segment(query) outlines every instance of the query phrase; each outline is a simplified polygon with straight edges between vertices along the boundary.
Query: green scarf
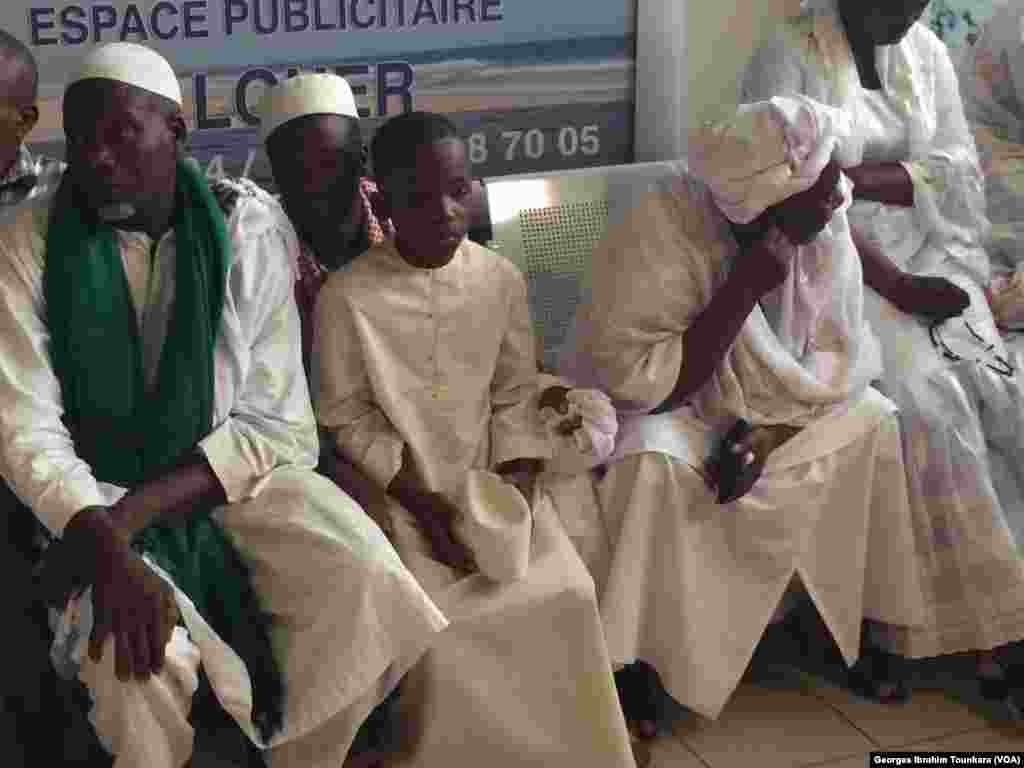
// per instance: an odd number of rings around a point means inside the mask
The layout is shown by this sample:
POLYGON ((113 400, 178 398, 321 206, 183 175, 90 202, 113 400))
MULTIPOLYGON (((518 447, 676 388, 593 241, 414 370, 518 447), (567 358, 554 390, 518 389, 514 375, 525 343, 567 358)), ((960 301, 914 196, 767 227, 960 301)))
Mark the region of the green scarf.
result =
MULTIPOLYGON (((214 351, 225 296, 229 249, 224 218, 201 173, 182 161, 177 170, 174 228, 176 241, 175 298, 152 390, 147 393, 136 317, 114 228, 83 213, 69 178, 64 181, 55 202, 48 231, 43 285, 53 366, 61 387, 65 421, 80 457, 89 464, 97 480, 132 489, 167 472, 195 454, 199 441, 213 429, 214 351)), ((174 525, 154 524, 141 533, 132 544, 166 570, 215 631, 241 656, 253 681, 253 721, 266 741, 282 724, 283 683, 270 646, 269 617, 261 609, 244 561, 207 509, 199 509, 174 525)))

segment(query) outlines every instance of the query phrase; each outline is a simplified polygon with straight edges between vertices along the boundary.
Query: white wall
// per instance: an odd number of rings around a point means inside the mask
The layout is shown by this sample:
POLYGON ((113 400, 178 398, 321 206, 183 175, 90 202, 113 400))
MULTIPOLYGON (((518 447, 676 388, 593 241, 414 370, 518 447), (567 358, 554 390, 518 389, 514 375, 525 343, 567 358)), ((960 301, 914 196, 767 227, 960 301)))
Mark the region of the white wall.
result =
POLYGON ((685 154, 687 133, 710 111, 736 98, 737 78, 760 38, 762 26, 787 13, 796 13, 801 0, 638 0, 637 33, 636 161, 668 160, 685 154))
POLYGON ((782 16, 799 10, 800 0, 686 0, 687 83, 689 128, 695 127, 704 113, 727 101, 735 101, 737 80, 760 38, 762 26, 782 16))

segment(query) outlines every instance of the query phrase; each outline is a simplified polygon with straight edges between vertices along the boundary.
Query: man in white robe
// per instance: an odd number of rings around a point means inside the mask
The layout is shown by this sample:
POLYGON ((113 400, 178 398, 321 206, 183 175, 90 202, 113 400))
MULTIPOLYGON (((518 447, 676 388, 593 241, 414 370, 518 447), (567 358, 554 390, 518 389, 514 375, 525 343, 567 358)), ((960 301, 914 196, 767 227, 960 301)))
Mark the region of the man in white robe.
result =
MULTIPOLYGON (((0 531, 0 578, 12 587, 12 613, 19 617, 9 629, 8 643, 13 655, 22 660, 8 678, 0 699, 5 714, 0 712, 0 728, 17 720, 17 734, 6 740, 24 751, 27 760, 60 760, 56 755, 74 755, 76 739, 72 736, 65 740, 68 746, 66 751, 51 738, 37 735, 43 730, 32 725, 44 718, 52 720, 67 712, 72 721, 63 723, 63 729, 81 732, 82 720, 69 704, 68 690, 57 684, 40 634, 45 634, 46 625, 30 592, 22 587, 32 582, 31 568, 41 545, 34 517, 21 509, 6 485, 0 484, 0 504, 12 509, 3 513, 4 522, 0 531)), ((64 164, 56 159, 31 152, 25 142, 38 121, 38 67, 33 54, 25 44, 0 28, 0 213, 19 204, 53 190, 64 170, 64 164)))
POLYGON ((618 449, 599 490, 613 554, 600 604, 612 661, 619 665, 642 661, 655 668, 670 696, 696 712, 715 719, 734 690, 791 581, 799 579, 849 665, 857 659, 862 614, 917 622, 920 599, 912 569, 901 569, 900 559, 911 541, 895 408, 867 385, 878 369, 877 344, 861 317, 860 267, 844 220, 849 188, 831 157, 853 153, 847 116, 806 99, 776 99, 742 107, 722 123, 707 125, 691 139, 690 172, 659 184, 613 225, 595 254, 590 294, 577 317, 570 376, 602 387, 620 406, 618 449), (754 425, 751 434, 724 448, 740 460, 736 499, 720 505, 709 486, 728 480, 706 463, 739 418, 754 425))
POLYGON ((634 758, 614 688, 591 578, 561 527, 542 483, 531 489, 539 462, 553 457, 556 445, 540 417, 540 405, 566 406, 564 391, 541 393, 524 279, 512 263, 466 239, 466 204, 470 183, 464 147, 450 122, 441 116, 416 113, 394 119, 379 130, 371 147, 376 177, 397 234, 395 240, 373 247, 327 279, 316 305, 313 359, 317 419, 333 436, 338 451, 368 473, 400 503, 393 508, 396 547, 452 623, 404 682, 401 704, 410 732, 407 764, 515 766, 553 765, 632 766, 634 758))
POLYGON ((52 356, 49 306, 43 305, 48 245, 63 205, 76 201, 89 221, 110 222, 137 325, 123 330, 138 337, 143 381, 161 380, 157 362, 166 354, 180 274, 179 230, 170 228, 183 175, 167 175, 167 167, 182 169, 181 148, 185 135, 180 86, 167 61, 146 47, 121 43, 97 48, 87 59, 64 99, 70 163, 66 190, 31 201, 0 226, 0 386, 6 406, 0 416, 0 460, 5 480, 57 540, 48 551, 49 586, 72 596, 57 628, 56 659, 77 672, 93 699, 90 721, 118 767, 180 768, 192 758, 193 730, 187 719, 201 664, 220 703, 256 745, 267 748, 270 765, 338 768, 360 723, 447 623, 378 529, 330 480, 316 476, 317 434, 303 370, 291 266, 298 243, 282 209, 256 197, 240 199, 225 226, 228 258, 222 313, 213 334, 213 414, 209 432, 177 468, 129 489, 98 481, 62 417, 67 411, 52 356), (268 743, 254 722, 253 675, 234 650, 214 632, 186 594, 157 565, 134 554, 128 542, 156 521, 171 524, 196 502, 213 502, 213 518, 241 554, 270 623, 270 641, 284 686, 283 721, 268 743))

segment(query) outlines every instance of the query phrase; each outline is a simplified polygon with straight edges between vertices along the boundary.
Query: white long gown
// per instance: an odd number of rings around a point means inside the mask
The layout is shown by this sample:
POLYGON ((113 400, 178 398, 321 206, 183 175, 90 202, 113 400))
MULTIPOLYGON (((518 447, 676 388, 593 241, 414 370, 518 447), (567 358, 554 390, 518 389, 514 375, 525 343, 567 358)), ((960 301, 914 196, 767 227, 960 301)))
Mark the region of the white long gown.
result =
POLYGON ((644 416, 671 393, 687 355, 681 337, 723 282, 738 251, 727 224, 702 183, 685 175, 666 181, 639 200, 624 220, 614 223, 595 256, 589 299, 582 305, 561 367, 565 376, 606 390, 621 407, 617 453, 599 487, 604 526, 610 541, 611 560, 601 598, 601 611, 613 663, 649 662, 674 699, 709 718, 717 717, 735 688, 788 585, 798 576, 850 665, 858 658, 862 615, 912 625, 924 619, 916 573, 903 556, 913 543, 894 405, 865 385, 878 366, 876 343, 860 321, 860 267, 839 213, 827 235, 848 248, 801 248, 789 280, 762 304, 777 302, 777 313, 756 308, 724 361, 692 401, 670 413, 644 416), (791 423, 804 429, 769 456, 762 476, 744 498, 721 507, 705 482, 702 467, 729 426, 741 415, 759 424, 791 423))
POLYGON ((740 94, 744 101, 797 92, 852 112, 864 144, 864 161, 902 161, 913 181, 915 206, 910 209, 859 200, 850 210, 850 223, 871 238, 903 271, 946 277, 968 292, 972 303, 963 317, 951 319, 934 331, 962 361, 946 361, 931 339, 927 322, 903 313, 871 290, 866 291, 866 312, 882 343, 885 369, 881 388, 899 407, 915 529, 915 551, 929 613, 925 628, 889 626, 877 638, 891 651, 911 658, 993 648, 1024 637, 1024 567, 1007 519, 1007 510, 1020 509, 1020 456, 1024 455, 1024 408, 1019 371, 1008 377, 996 372, 1007 353, 982 290, 989 280, 989 262, 983 246, 988 224, 985 217, 983 179, 959 95, 956 75, 945 47, 922 23, 915 24, 900 44, 878 48, 876 65, 884 87, 876 93, 862 88, 834 0, 812 0, 801 14, 775 29, 750 62, 740 94), (990 463, 999 453, 1017 473, 995 487, 990 463))
MULTIPOLYGON (((376 246, 328 279, 317 299, 313 361, 316 414, 343 451, 386 488, 401 468, 406 445, 414 458, 416 472, 425 488, 459 500, 468 474, 519 458, 551 458, 554 448, 538 414, 538 372, 524 279, 509 261, 467 240, 447 266, 433 270, 417 269, 404 262, 392 243, 376 246)), ((592 580, 561 524, 553 502, 566 491, 541 482, 534 497, 528 571, 520 581, 494 582, 477 573, 462 578, 434 559, 411 515, 396 504, 392 514, 399 554, 452 623, 403 683, 402 718, 409 730, 403 765, 484 765, 496 768, 560 765, 629 768, 634 762, 606 648, 592 580)))

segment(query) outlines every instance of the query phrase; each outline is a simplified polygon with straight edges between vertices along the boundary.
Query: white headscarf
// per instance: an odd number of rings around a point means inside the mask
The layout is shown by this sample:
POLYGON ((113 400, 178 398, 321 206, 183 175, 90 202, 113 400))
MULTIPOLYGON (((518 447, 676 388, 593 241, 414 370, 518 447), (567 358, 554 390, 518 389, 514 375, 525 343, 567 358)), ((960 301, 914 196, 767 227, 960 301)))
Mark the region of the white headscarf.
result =
POLYGON ((688 161, 691 172, 707 184, 718 207, 733 222, 746 224, 760 216, 766 209, 810 188, 816 181, 834 153, 842 167, 848 167, 859 160, 860 147, 854 136, 852 119, 848 113, 814 101, 804 96, 776 97, 764 102, 742 105, 726 120, 706 123, 690 136, 688 161))
MULTIPOLYGON (((863 318, 863 291, 860 261, 849 232, 846 216, 853 190, 844 176, 840 182, 846 200, 817 238, 807 245, 795 246, 791 270, 783 284, 765 296, 751 314, 729 356, 698 397, 698 409, 715 422, 741 415, 755 423, 786 423, 803 426, 864 388, 881 370, 879 347, 863 318)), ((835 152, 841 163, 862 150, 852 136, 851 120, 845 113, 802 96, 783 97, 741 106, 726 120, 704 126, 691 141, 694 173, 705 182, 717 207, 733 222, 750 222, 767 208, 811 187, 835 152)))

